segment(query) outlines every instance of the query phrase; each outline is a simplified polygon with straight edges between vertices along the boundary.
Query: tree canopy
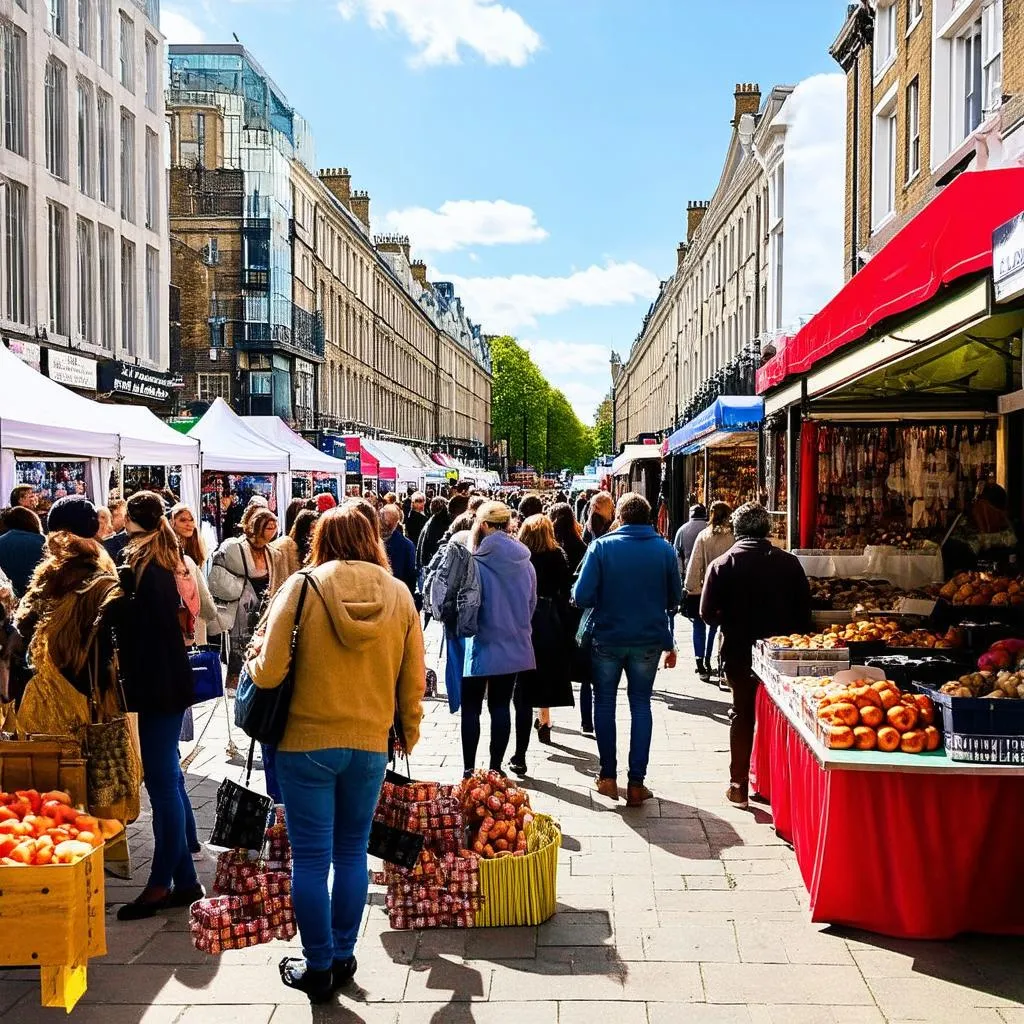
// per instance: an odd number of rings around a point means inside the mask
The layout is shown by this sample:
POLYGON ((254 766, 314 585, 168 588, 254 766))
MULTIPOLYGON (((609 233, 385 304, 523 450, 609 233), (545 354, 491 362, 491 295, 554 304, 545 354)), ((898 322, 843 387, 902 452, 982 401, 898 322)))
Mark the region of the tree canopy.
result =
POLYGON ((602 402, 595 413, 594 440, 597 455, 613 454, 613 406, 610 394, 602 402))
POLYGON ((508 442, 511 465, 526 464, 540 471, 555 471, 563 469, 579 472, 595 457, 594 431, 581 422, 564 394, 549 384, 529 354, 512 336, 503 336, 490 339, 493 377, 492 398, 492 437, 496 440, 504 439, 508 442))

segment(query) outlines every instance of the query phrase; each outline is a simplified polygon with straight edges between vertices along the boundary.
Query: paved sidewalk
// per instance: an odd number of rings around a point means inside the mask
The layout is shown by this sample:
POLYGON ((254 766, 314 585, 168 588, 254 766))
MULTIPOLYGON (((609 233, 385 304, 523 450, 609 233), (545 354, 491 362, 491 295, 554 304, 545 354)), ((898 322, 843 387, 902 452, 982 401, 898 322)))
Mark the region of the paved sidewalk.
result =
MULTIPOLYGON (((596 743, 578 733, 578 711, 555 711, 554 746, 531 746, 528 785, 535 808, 554 814, 563 826, 558 915, 540 928, 421 932, 390 932, 378 890, 365 914, 356 986, 339 996, 338 1005, 315 1010, 279 983, 276 962, 298 948, 280 943, 210 958, 190 946, 185 911, 127 925, 107 916, 108 957, 90 964, 88 993, 70 1019, 77 1024, 269 1024, 298 1024, 306 1021, 416 1024, 420 1022, 582 1024, 602 1019, 625 1024, 871 1024, 919 1021, 962 1024, 1024 1024, 1024 940, 977 938, 950 943, 905 942, 813 925, 792 850, 774 835, 768 808, 737 811, 723 802, 727 769, 727 695, 696 679, 688 652, 675 672, 660 671, 655 685, 654 736, 649 783, 658 797, 637 811, 613 804, 593 792, 596 743)), ((202 835, 212 824, 218 780, 240 773, 224 756, 227 732, 222 708, 211 721, 187 770, 202 835)), ((454 782, 462 775, 457 721, 443 702, 431 702, 413 764, 418 775, 454 782)), ((0 1022, 22 1024, 63 1019, 63 1013, 38 1008, 38 982, 32 972, 0 972, 0 1022)), ((133 897, 146 877, 150 821, 146 815, 133 828, 136 882, 107 881, 110 907, 133 897)), ((624 695, 620 697, 620 763, 624 765, 628 718, 624 695)), ((941 880, 942 865, 901 864, 898 871, 930 870, 941 880)), ((1001 862, 977 865, 979 871, 1016 869, 1001 862)), ((436 659, 439 635, 430 630, 430 656, 436 659)), ((203 861, 204 881, 211 881, 213 858, 203 861)), ((197 716, 197 736, 210 716, 197 716)))

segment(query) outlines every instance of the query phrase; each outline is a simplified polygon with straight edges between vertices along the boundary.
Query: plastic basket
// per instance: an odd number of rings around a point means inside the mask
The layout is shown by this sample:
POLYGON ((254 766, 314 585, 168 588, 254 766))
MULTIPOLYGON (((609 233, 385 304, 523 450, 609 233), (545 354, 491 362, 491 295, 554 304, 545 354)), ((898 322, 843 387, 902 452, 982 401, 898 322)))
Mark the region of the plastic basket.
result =
POLYGON ((1024 764, 1024 700, 953 697, 925 684, 916 683, 918 689, 929 694, 941 712, 946 749, 952 760, 965 762, 1011 764, 1024 764))
POLYGON ((540 850, 523 856, 506 855, 493 859, 479 859, 479 872, 481 904, 476 914, 475 926, 480 927, 494 927, 540 925, 556 913, 558 853, 561 845, 561 832, 547 816, 537 815, 535 820, 541 819, 552 824, 556 838, 540 850))

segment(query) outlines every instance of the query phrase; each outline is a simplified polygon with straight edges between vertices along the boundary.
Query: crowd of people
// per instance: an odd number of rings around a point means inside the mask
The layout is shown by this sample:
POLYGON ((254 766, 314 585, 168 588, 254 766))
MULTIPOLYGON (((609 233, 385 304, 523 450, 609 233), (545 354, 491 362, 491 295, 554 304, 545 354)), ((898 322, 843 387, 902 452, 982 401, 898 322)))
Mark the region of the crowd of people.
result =
POLYGON ((184 717, 194 698, 190 652, 213 647, 221 652, 229 695, 246 672, 257 688, 278 687, 291 668, 294 690, 281 743, 262 749, 268 794, 285 807, 294 860, 293 896, 305 957, 281 962, 281 980, 318 1002, 354 976, 356 937, 367 891, 366 845, 389 753, 416 747, 425 681, 424 629, 434 619, 444 628, 446 699, 460 721, 464 774, 482 767, 527 776, 531 740, 551 745, 555 728, 596 737, 599 765, 595 786, 601 796, 638 808, 653 795, 646 782, 652 735, 652 696, 657 670, 676 665, 675 614, 691 617, 698 674, 710 679, 716 629, 724 627, 724 672, 733 694, 731 802, 744 805, 756 682, 750 672, 750 645, 759 636, 801 628, 809 606, 806 580, 796 560, 767 541, 767 516, 759 505, 695 507, 673 546, 658 534, 648 502, 638 494, 587 493, 570 503, 564 495, 510 494, 503 502, 464 483, 437 497, 364 494, 337 504, 330 494, 292 500, 280 521, 262 497, 253 497, 213 552, 207 550, 195 511, 172 496, 143 491, 98 508, 79 494, 54 503, 43 531, 30 486, 17 487, 0 521, 0 696, 17 699, 22 725, 31 731, 82 733, 95 695, 108 710, 137 712, 144 783, 151 803, 155 853, 146 886, 117 916, 135 920, 191 903, 203 894, 193 858, 201 849, 178 755, 184 717), (615 704, 624 675, 630 716, 625 792, 620 789, 615 704), (491 726, 484 764, 478 763, 484 705, 491 726), (574 683, 579 685, 579 723, 557 719, 576 703, 574 683))

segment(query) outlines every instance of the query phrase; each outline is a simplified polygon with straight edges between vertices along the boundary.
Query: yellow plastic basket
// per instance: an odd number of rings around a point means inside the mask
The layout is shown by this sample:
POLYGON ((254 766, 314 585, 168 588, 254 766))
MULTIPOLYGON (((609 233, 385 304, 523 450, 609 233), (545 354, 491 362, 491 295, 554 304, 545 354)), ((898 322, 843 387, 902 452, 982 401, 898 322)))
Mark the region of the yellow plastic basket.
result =
POLYGON ((556 911, 557 898, 556 891, 558 855, 561 844, 561 833, 557 826, 548 816, 538 814, 535 818, 550 824, 556 839, 539 850, 521 857, 508 855, 489 860, 481 858, 479 862, 479 879, 482 902, 474 920, 477 927, 493 927, 539 925, 553 916, 556 911))

